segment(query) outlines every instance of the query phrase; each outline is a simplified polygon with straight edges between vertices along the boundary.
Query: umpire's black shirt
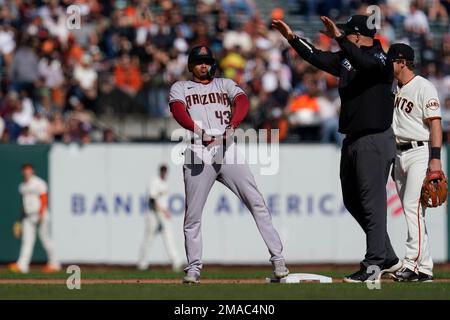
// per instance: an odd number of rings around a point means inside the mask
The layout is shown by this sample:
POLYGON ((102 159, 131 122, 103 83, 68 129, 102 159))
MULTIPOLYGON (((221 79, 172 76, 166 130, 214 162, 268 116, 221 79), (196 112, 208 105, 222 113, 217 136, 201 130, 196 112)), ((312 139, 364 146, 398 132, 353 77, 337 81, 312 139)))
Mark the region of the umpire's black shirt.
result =
POLYGON ((391 126, 393 114, 394 99, 391 91, 393 79, 393 67, 382 48, 380 43, 376 38, 372 47, 363 46, 359 48, 348 40, 344 35, 336 39, 341 49, 339 52, 326 52, 319 50, 302 38, 297 37, 289 42, 300 56, 314 66, 335 76, 339 77, 339 90, 341 101, 341 110, 339 120, 339 131, 344 134, 359 135, 384 131, 391 126))

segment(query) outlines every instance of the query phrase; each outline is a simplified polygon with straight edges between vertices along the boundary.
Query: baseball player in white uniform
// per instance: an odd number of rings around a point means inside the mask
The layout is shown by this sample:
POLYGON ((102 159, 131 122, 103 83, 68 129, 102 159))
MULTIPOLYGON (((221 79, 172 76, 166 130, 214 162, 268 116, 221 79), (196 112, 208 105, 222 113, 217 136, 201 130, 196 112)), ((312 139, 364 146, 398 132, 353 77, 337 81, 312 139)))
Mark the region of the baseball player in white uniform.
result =
POLYGON ((239 156, 234 151, 232 139, 234 130, 246 116, 249 105, 248 98, 240 87, 233 80, 222 78, 214 78, 215 68, 215 60, 210 49, 204 46, 197 46, 192 49, 188 58, 188 70, 194 74, 191 81, 179 81, 173 84, 170 90, 170 99, 169 103, 172 114, 179 124, 193 134, 188 147, 185 151, 185 163, 183 167, 186 203, 184 226, 185 244, 188 265, 185 269, 184 283, 198 283, 203 264, 202 259, 202 245, 201 222, 203 208, 210 190, 216 180, 222 183, 240 198, 247 207, 253 216, 270 254, 275 277, 279 278, 287 276, 289 272, 285 265, 285 261, 282 255, 282 243, 278 234, 273 226, 271 216, 262 196, 257 187, 253 176, 247 164, 234 158, 239 156))
POLYGON ((138 268, 140 270, 144 270, 148 269, 149 263, 149 259, 148 259, 150 247, 156 235, 161 232, 166 250, 171 261, 173 271, 177 272, 181 270, 182 262, 177 252, 174 238, 171 226, 171 214, 168 209, 168 196, 169 188, 166 180, 167 178, 168 170, 166 165, 161 165, 159 169, 159 176, 152 178, 149 188, 149 212, 146 213, 145 218, 144 238, 139 255, 138 268))
POLYGON ((9 269, 14 272, 23 273, 28 273, 31 259, 36 238, 36 232, 39 226, 39 237, 46 252, 48 260, 47 264, 41 271, 48 273, 61 271, 61 264, 57 261, 54 250, 54 246, 50 236, 50 221, 47 207, 48 203, 48 190, 47 183, 42 179, 34 174, 34 170, 31 164, 24 164, 22 168, 23 181, 19 187, 19 191, 22 197, 23 214, 21 223, 22 225, 21 245, 19 258, 17 262, 10 265, 9 269))
POLYGON ((393 123, 393 129, 396 136, 397 150, 393 172, 393 176, 402 204, 407 224, 408 234, 406 244, 406 255, 403 261, 403 267, 393 275, 397 281, 433 281, 433 263, 430 252, 428 237, 425 221, 425 208, 420 204, 421 188, 428 169, 432 171, 441 170, 440 150, 442 142, 441 113, 437 90, 431 82, 424 78, 413 73, 414 52, 412 48, 405 44, 398 43, 392 45, 389 50, 388 55, 392 60, 394 65, 394 74, 398 84, 395 100, 393 123))

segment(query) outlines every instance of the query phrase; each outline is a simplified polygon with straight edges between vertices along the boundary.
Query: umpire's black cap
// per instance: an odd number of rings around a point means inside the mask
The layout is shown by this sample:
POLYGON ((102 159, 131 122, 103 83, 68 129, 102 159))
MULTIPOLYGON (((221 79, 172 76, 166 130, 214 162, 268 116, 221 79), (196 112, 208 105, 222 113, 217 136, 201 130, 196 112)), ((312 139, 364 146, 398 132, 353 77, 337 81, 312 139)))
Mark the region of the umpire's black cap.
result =
POLYGON ((194 62, 203 62, 203 61, 209 64, 214 64, 215 60, 212 52, 210 48, 206 46, 197 46, 192 48, 189 54, 188 59, 188 64, 190 64, 194 62))
POLYGON ((377 31, 374 25, 369 27, 368 22, 369 16, 361 15, 352 15, 346 23, 336 24, 339 29, 343 30, 346 35, 358 33, 364 36, 374 37, 377 31))
POLYGON ((388 51, 388 57, 392 60, 398 60, 403 59, 409 61, 414 61, 414 52, 413 48, 406 44, 402 43, 396 43, 391 45, 388 51))

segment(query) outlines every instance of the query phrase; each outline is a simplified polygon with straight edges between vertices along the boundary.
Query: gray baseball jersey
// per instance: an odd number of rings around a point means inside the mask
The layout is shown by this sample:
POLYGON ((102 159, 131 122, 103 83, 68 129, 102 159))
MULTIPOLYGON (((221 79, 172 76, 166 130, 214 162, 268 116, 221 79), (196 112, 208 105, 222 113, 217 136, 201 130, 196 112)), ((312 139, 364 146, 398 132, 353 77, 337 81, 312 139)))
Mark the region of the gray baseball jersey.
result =
POLYGON ((198 83, 193 81, 179 81, 173 84, 170 90, 169 103, 176 101, 182 102, 185 106, 189 114, 195 123, 201 128, 205 130, 207 134, 214 135, 222 135, 230 121, 231 117, 231 106, 238 95, 246 93, 232 80, 224 78, 215 78, 207 84, 198 83))

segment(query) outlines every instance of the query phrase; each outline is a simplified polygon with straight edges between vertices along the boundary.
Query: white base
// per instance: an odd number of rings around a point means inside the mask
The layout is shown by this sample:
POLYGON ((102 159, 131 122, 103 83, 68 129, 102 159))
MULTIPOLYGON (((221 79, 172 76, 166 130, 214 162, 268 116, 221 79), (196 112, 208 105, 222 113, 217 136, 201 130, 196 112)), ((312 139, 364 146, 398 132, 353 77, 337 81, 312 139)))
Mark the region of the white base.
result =
POLYGON ((272 278, 266 278, 266 283, 289 283, 287 284, 294 283, 308 282, 327 283, 332 283, 332 279, 333 278, 315 274, 301 273, 292 273, 294 274, 290 274, 286 277, 280 279, 272 278))

